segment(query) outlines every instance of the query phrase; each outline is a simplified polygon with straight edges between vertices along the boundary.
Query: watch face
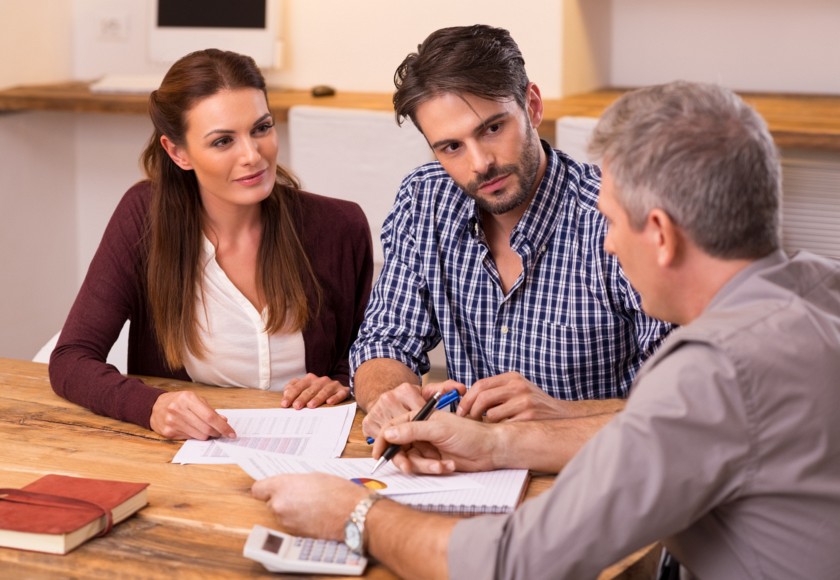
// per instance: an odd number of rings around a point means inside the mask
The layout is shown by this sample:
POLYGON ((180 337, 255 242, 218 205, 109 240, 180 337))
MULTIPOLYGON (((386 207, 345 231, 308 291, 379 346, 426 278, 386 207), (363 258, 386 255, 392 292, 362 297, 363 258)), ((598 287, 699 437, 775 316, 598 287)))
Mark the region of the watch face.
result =
POLYGON ((345 544, 354 552, 360 553, 362 545, 362 540, 360 531, 353 519, 345 523, 345 544))

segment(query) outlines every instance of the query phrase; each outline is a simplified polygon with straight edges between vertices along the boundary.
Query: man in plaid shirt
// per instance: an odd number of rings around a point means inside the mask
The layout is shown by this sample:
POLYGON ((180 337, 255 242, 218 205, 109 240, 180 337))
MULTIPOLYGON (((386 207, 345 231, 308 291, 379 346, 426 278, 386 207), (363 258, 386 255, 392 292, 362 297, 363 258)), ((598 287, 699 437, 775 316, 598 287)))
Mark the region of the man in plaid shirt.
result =
POLYGON ((658 346, 672 326, 643 314, 639 297, 614 259, 602 250, 607 225, 597 208, 600 168, 577 162, 539 140, 537 129, 544 112, 539 88, 528 80, 520 51, 507 31, 480 25, 438 30, 402 62, 396 73, 394 102, 398 121, 410 118, 428 141, 438 161, 421 166, 405 178, 381 234, 386 263, 372 294, 361 331, 351 350, 351 385, 358 404, 368 412, 363 431, 376 437, 382 425, 395 416, 417 409, 436 391, 458 389, 463 395, 457 413, 487 421, 574 418, 570 423, 569 453, 621 408, 640 363, 658 346), (429 370, 428 352, 443 339, 450 381, 420 388, 418 376, 429 370))

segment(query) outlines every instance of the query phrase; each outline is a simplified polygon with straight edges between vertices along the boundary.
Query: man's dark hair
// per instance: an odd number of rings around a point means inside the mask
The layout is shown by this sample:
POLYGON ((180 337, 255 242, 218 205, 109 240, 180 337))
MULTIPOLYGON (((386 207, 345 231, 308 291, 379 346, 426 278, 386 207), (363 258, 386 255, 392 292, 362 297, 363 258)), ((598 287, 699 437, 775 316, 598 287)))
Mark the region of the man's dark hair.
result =
POLYGON ((443 28, 432 33, 418 48, 417 52, 408 54, 395 73, 394 81, 396 88, 393 99, 397 122, 401 125, 407 116, 417 126, 416 112, 419 105, 432 98, 449 93, 458 95, 467 94, 495 101, 515 100, 524 110, 526 105, 526 92, 529 81, 524 66, 525 62, 517 45, 507 30, 483 25, 443 28))

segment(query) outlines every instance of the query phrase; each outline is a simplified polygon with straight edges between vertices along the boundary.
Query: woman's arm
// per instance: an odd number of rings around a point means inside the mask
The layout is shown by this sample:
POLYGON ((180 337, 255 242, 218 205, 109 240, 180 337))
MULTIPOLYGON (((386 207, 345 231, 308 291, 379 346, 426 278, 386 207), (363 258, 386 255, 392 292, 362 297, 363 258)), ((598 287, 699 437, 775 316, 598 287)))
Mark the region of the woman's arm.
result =
MULTIPOLYGON (((145 309, 137 303, 145 299, 143 277, 145 220, 148 210, 149 186, 140 184, 128 190, 114 212, 89 267, 88 272, 64 325, 57 345, 51 356, 49 370, 52 387, 57 394, 94 412, 148 428, 152 407, 164 391, 148 386, 138 379, 125 377, 117 368, 104 362, 127 319, 132 319, 132 335, 141 333, 146 323, 142 320, 135 321, 131 318, 145 309)), ((143 369, 144 374, 161 374, 157 368, 143 369)))

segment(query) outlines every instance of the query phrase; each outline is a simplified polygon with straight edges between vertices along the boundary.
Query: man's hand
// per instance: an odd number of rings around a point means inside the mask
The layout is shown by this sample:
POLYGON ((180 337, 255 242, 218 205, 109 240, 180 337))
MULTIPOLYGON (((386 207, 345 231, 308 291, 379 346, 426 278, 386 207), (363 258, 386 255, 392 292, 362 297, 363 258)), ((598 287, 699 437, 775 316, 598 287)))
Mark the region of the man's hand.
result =
POLYGON ((554 398, 517 372, 509 372, 476 381, 462 399, 457 410, 458 415, 493 423, 508 420, 513 421, 563 419, 575 418, 620 411, 624 406, 624 401, 618 399, 583 401, 568 401, 554 398))
MULTIPOLYGON (((252 493, 255 498, 266 501, 284 530, 295 535, 341 541, 344 537, 344 525, 359 502, 370 494, 370 490, 333 475, 312 473, 308 474, 282 475, 261 480, 253 484, 252 493)), ((391 501, 380 501, 368 512, 365 527, 370 555, 389 568, 399 577, 424 577, 445 578, 447 574, 447 548, 452 530, 459 519, 436 514, 423 513, 391 501)))
POLYGON ((349 394, 349 388, 334 380, 329 377, 320 377, 309 373, 303 377, 293 379, 284 387, 283 396, 280 405, 283 409, 291 407, 295 409, 314 408, 324 404, 334 405, 346 399, 349 394))
POLYGON ((392 389, 381 394, 368 411, 362 423, 363 433, 367 436, 377 437, 382 427, 395 417, 399 417, 408 412, 413 416, 435 393, 456 390, 463 395, 466 390, 464 385, 451 380, 439 383, 432 383, 421 387, 415 384, 403 383, 392 389))
POLYGON ((561 407, 564 402, 555 399, 517 372, 509 372, 476 381, 461 400, 457 411, 458 415, 493 423, 505 420, 537 420, 565 418, 572 416, 561 407))
POLYGON ((403 383, 396 387, 381 394, 368 411, 362 422, 362 429, 365 436, 376 437, 384 424, 393 418, 406 413, 413 409, 419 409, 425 403, 419 385, 403 383))
POLYGON ((399 444, 404 447, 392 460, 397 467, 406 473, 446 474, 455 471, 485 471, 504 466, 494 464, 494 458, 501 450, 496 437, 499 427, 461 418, 446 412, 435 413, 426 421, 411 421, 412 413, 407 413, 394 419, 384 428, 374 444, 373 456, 378 459, 390 444, 399 444))
POLYGON ((236 434, 226 418, 219 414, 209 405, 205 399, 190 391, 176 391, 165 393, 159 396, 153 407, 150 422, 152 429, 159 434, 168 439, 191 439, 206 440, 210 438, 223 437, 234 438, 236 434))
POLYGON ((333 475, 317 473, 309 474, 278 475, 255 482, 252 487, 252 494, 256 499, 264 500, 282 526, 288 533, 301 536, 335 540, 342 540, 344 536, 344 525, 358 502, 371 492, 366 488, 333 475))

